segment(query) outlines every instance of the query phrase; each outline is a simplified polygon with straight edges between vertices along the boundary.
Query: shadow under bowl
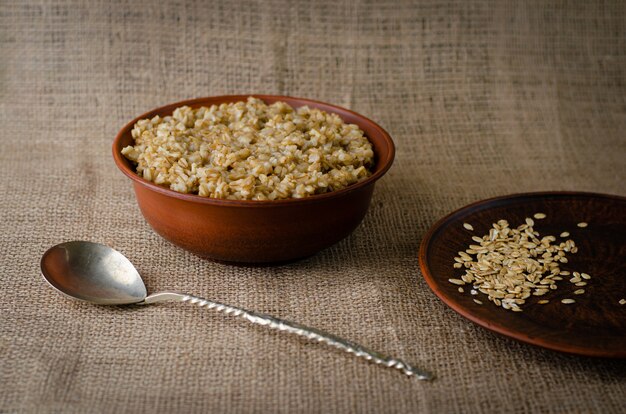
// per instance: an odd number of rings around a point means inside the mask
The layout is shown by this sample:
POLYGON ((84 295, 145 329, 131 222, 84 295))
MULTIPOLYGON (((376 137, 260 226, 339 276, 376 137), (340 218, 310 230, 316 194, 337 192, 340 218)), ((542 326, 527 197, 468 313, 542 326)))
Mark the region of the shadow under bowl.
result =
POLYGON ((382 177, 391 166, 396 151, 390 135, 373 121, 352 111, 332 105, 307 99, 270 95, 230 95, 194 99, 173 103, 150 111, 137 117, 124 126, 117 135, 113 143, 113 157, 118 168, 132 180, 138 205, 148 224, 160 235, 174 244, 202 257, 220 261, 256 264, 286 262, 308 257, 348 236, 362 221, 368 209, 376 181, 382 177), (271 201, 214 199, 192 194, 183 194, 143 179, 136 173, 134 164, 121 154, 122 148, 133 144, 131 132, 135 123, 141 119, 171 115, 175 108, 185 105, 195 108, 247 100, 247 96, 253 96, 269 103, 283 101, 295 108, 305 105, 339 115, 344 122, 358 125, 372 144, 375 156, 375 166, 372 175, 366 179, 340 190, 299 199, 295 198, 271 201))

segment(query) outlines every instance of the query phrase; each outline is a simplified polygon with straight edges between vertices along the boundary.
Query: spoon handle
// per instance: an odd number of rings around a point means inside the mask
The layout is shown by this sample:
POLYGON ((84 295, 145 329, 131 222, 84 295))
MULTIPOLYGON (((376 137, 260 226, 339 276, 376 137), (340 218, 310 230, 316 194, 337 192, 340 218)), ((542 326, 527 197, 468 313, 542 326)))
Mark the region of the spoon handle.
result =
POLYGON ((144 303, 148 304, 163 301, 176 301, 187 302, 218 311, 233 316, 242 318, 254 324, 265 326, 272 329, 289 333, 304 337, 312 341, 324 343, 365 359, 376 364, 400 370, 407 376, 413 376, 421 380, 433 380, 432 374, 414 367, 403 361, 368 349, 360 345, 314 328, 310 328, 297 323, 279 319, 271 316, 259 313, 193 296, 167 292, 150 295, 146 298, 144 303))

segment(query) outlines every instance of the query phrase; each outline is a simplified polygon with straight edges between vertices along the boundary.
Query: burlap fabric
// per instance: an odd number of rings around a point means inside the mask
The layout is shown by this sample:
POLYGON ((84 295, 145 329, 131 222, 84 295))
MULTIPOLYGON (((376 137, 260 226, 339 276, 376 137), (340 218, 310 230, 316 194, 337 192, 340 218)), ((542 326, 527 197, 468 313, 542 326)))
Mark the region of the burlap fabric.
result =
POLYGON ((123 412, 459 412, 620 412, 626 404, 625 362, 567 356, 520 344, 476 327, 443 305, 429 290, 418 269, 417 248, 427 228, 439 217, 472 201, 503 194, 539 190, 585 190, 626 195, 626 6, 622 1, 569 3, 451 0, 440 2, 256 2, 46 1, 0 1, 0 192, 0 279, 2 290, 0 325, 0 412, 118 413, 123 412), (282 267, 236 267, 205 261, 167 243, 151 231, 138 211, 129 181, 115 169, 109 148, 116 131, 133 116, 158 105, 191 97, 250 92, 303 96, 349 107, 381 123, 397 141, 396 165, 377 186, 370 213, 351 237, 309 259, 282 267), (419 382, 328 348, 270 332, 185 304, 140 307, 98 307, 66 300, 44 284, 38 272, 39 258, 48 246, 71 239, 87 239, 115 246, 135 263, 151 292, 166 289, 187 292, 283 317, 333 332, 432 370, 439 378, 433 383, 419 382))

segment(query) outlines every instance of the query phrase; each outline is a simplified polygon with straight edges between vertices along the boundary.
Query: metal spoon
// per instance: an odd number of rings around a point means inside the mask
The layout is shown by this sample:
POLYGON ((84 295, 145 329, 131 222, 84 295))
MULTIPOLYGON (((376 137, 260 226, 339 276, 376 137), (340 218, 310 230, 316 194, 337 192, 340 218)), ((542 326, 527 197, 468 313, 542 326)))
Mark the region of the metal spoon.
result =
POLYGON ((251 323, 302 336, 310 340, 325 343, 377 364, 398 369, 408 376, 414 376, 421 380, 429 380, 433 378, 431 374, 416 368, 405 362, 367 349, 357 344, 319 330, 259 313, 189 295, 171 292, 164 292, 147 295, 146 288, 138 272, 129 260, 119 252, 107 246, 91 242, 81 241, 73 241, 56 245, 45 252, 41 260, 42 275, 51 286, 68 297, 101 305, 150 304, 166 301, 189 302, 233 316, 241 317, 251 323))

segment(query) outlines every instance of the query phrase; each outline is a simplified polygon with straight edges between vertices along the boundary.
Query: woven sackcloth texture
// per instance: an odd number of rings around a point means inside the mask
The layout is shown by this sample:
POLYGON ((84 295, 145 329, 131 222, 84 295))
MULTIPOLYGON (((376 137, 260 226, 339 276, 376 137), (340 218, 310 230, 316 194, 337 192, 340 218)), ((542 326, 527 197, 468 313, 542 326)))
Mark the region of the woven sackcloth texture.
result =
POLYGON ((449 309, 429 290, 419 271, 417 252, 421 238, 436 219, 468 203, 493 196, 541 190, 578 190, 626 195, 626 3, 619 1, 548 2, 454 0, 413 2, 393 1, 151 1, 147 0, 47 1, 0 0, 0 379, 0 413, 280 412, 463 413, 469 412, 622 413, 626 403, 626 362, 568 356, 522 344, 478 328, 449 309), (193 97, 248 93, 278 94, 312 98, 348 107, 380 123, 397 142, 397 160, 377 186, 370 211, 361 226, 347 239, 308 259, 279 267, 237 267, 203 260, 164 241, 149 228, 136 205, 130 181, 115 168, 109 147, 117 131, 134 116, 157 106, 193 97), (439 376, 433 383, 420 382, 319 345, 275 333, 186 304, 168 304, 140 307, 102 307, 66 300, 47 286, 39 274, 39 258, 50 245, 77 238, 109 244, 127 255, 143 276, 149 291, 172 290, 195 294, 317 327, 430 369, 439 376))

